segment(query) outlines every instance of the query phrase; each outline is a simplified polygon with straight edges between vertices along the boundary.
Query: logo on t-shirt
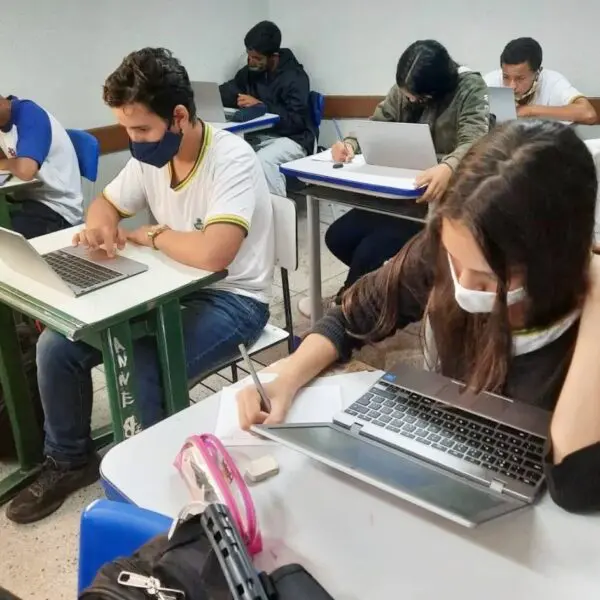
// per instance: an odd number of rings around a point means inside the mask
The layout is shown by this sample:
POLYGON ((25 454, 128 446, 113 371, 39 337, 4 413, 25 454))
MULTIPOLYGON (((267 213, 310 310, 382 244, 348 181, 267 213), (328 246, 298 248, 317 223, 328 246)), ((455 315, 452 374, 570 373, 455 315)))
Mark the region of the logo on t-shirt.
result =
POLYGON ((204 227, 204 225, 202 219, 198 218, 195 222, 194 224, 194 228, 199 231, 202 231, 204 227))
POLYGON ((10 158, 16 158, 17 156, 15 149, 11 148, 8 148, 8 153, 10 158))

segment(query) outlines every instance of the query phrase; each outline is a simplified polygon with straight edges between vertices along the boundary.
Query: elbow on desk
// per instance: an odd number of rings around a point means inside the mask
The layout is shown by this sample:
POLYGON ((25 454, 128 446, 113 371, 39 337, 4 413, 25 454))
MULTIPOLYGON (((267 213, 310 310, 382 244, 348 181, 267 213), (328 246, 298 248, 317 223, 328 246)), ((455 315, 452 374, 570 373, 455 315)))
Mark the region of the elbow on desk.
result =
POLYGON ((598 124, 598 115, 593 107, 589 107, 586 111, 582 117, 581 123, 588 125, 594 125, 598 124))

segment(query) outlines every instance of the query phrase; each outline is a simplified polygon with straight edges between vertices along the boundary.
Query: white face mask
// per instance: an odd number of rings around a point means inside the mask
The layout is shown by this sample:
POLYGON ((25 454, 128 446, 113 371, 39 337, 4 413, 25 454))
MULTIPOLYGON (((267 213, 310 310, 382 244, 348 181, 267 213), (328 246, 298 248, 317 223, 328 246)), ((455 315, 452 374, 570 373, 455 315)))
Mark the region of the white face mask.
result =
MULTIPOLYGON (((491 313, 495 303, 497 294, 494 292, 490 292, 465 288, 459 282, 450 256, 448 255, 449 266, 455 289, 455 299, 458 305, 465 311, 471 313, 491 313)), ((526 293, 523 287, 521 287, 507 292, 507 305, 509 306, 517 303, 525 299, 526 293)))

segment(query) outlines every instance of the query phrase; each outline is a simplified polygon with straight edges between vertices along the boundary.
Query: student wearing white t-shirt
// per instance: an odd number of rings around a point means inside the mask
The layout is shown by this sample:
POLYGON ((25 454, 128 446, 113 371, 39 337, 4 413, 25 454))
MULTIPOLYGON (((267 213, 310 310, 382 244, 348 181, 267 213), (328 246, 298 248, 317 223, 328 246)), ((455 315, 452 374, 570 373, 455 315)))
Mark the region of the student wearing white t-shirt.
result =
MULTIPOLYGON (((180 62, 164 49, 145 48, 126 57, 120 67, 106 80, 103 97, 129 135, 132 158, 89 208, 84 229, 75 236, 74 243, 94 248, 104 244, 111 253, 129 243, 152 247, 178 262, 209 271, 229 270, 227 278, 186 298, 182 315, 187 374, 191 379, 236 356, 239 343, 250 345, 258 338, 269 317, 268 305, 274 265, 274 237, 272 207, 266 181, 257 155, 243 139, 224 131, 217 131, 198 120, 188 74, 180 62), (127 232, 119 227, 120 220, 148 207, 158 224, 127 232)), ((37 351, 38 380, 45 418, 45 462, 34 484, 19 494, 8 507, 7 516, 17 523, 33 522, 55 511, 70 493, 97 480, 99 463, 90 438, 92 399, 91 368, 102 361, 100 352, 82 342, 72 342, 57 333, 46 329, 39 339, 37 351)), ((142 424, 146 428, 164 417, 161 384, 154 337, 134 341, 135 374, 142 424)))
POLYGON ((33 101, 12 96, 0 97, 0 148, 5 156, 0 162, 0 170, 4 170, 24 181, 39 180, 41 184, 14 195, 17 201, 11 208, 12 228, 29 239, 81 223, 83 216, 83 201, 79 166, 74 147, 66 131, 54 117, 33 101))
POLYGON ((595 124, 597 120, 596 112, 586 97, 573 87, 565 77, 557 72, 542 68, 543 53, 540 44, 532 38, 519 38, 507 43, 500 57, 501 69, 488 73, 484 79, 489 87, 509 86, 514 90, 518 117, 547 118, 576 123, 595 124))

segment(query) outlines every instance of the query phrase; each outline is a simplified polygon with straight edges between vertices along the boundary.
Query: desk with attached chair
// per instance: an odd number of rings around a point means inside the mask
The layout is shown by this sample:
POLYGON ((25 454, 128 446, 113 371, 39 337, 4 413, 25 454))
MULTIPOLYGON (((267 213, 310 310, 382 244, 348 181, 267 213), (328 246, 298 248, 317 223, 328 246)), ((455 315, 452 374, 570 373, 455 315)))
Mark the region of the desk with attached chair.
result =
MULTIPOLYGON (((149 248, 127 245, 122 254, 149 266, 148 271, 105 287, 78 298, 52 289, 24 275, 17 274, 0 262, 0 378, 14 434, 20 469, 0 483, 0 504, 6 501, 28 482, 41 455, 41 442, 20 359, 20 351, 14 324, 13 310, 37 320, 71 340, 82 340, 102 351, 112 418, 112 434, 117 442, 139 431, 139 419, 135 399, 132 347, 133 340, 144 335, 156 336, 164 393, 165 412, 170 415, 188 406, 189 402, 181 321, 180 299, 226 276, 226 272, 213 273, 184 266, 149 248)), ((41 255, 70 245, 73 235, 79 228, 75 227, 30 240, 41 255)), ((109 431, 103 431, 100 436, 106 441, 109 431)))
POLYGON ((355 157, 352 163, 346 164, 341 168, 333 168, 334 163, 329 150, 314 156, 310 156, 282 165, 280 171, 287 176, 296 178, 309 186, 303 190, 307 200, 308 249, 310 274, 309 281, 309 292, 311 311, 311 321, 313 325, 320 319, 323 313, 321 295, 320 216, 320 202, 334 203, 388 215, 392 217, 425 223, 426 207, 415 202, 425 191, 414 187, 414 179, 419 172, 385 167, 373 167, 373 173, 368 174, 360 170, 365 163, 362 156, 355 157))

